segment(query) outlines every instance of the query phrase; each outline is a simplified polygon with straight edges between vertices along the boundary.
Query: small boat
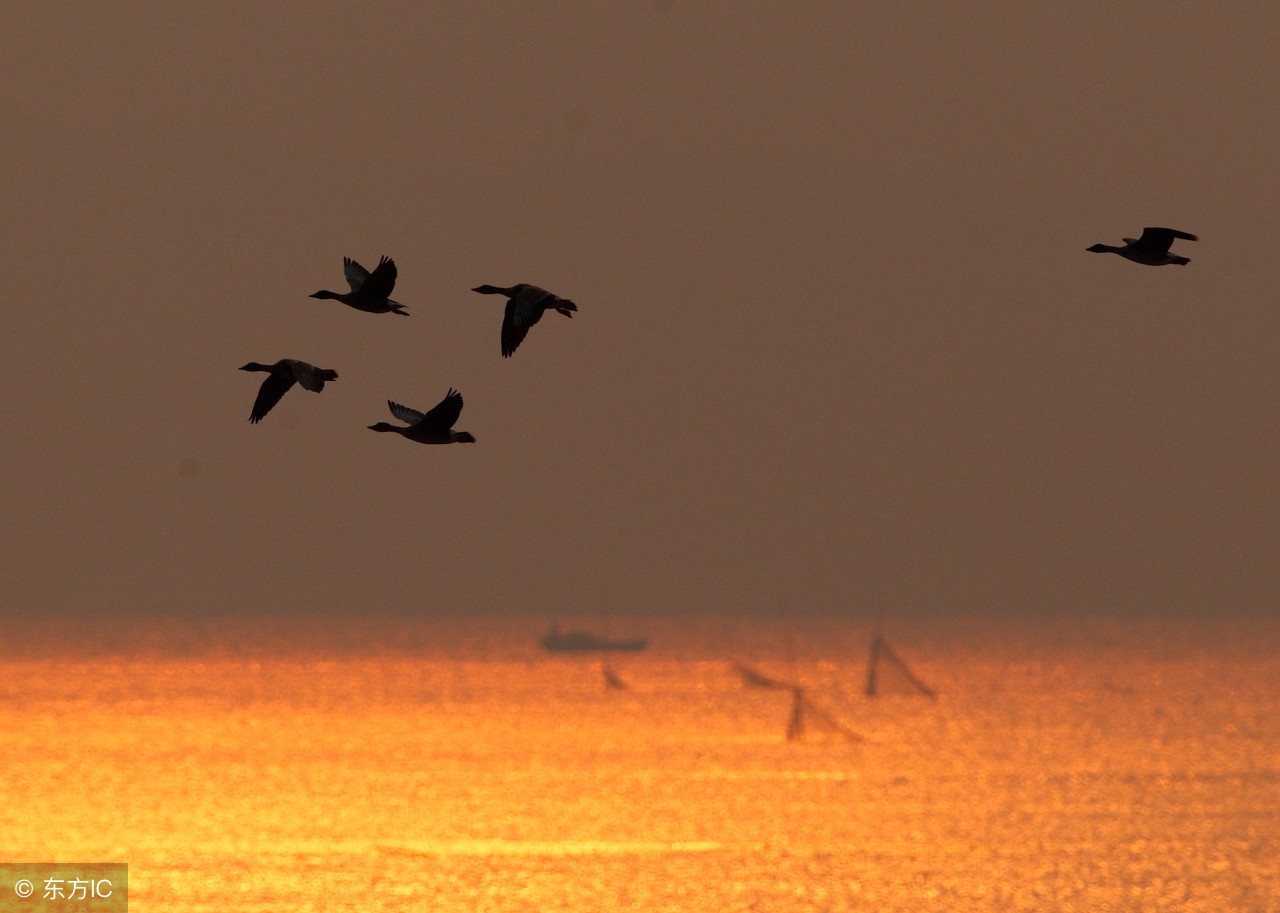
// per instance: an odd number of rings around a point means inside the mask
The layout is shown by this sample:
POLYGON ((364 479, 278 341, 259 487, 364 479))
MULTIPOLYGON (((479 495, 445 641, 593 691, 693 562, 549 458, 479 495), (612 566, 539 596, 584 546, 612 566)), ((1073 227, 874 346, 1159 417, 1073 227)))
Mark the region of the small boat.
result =
POLYGON ((644 639, 621 640, 617 641, 604 639, 583 631, 559 632, 558 625, 554 625, 549 633, 542 638, 540 642, 545 649, 552 652, 636 651, 647 649, 648 641, 644 639))

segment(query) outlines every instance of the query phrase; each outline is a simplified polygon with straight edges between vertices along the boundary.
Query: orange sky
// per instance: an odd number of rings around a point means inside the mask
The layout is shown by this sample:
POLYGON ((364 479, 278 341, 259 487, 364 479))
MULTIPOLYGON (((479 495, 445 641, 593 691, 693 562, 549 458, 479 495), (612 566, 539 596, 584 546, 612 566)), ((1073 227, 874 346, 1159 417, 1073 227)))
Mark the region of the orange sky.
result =
POLYGON ((14 2, 0 16, 0 247, 8 279, 0 321, 0 377, 7 392, 0 464, 0 569, 7 608, 40 612, 610 613, 776 611, 883 613, 1275 611, 1280 324, 1275 299, 1280 12, 1273 5, 1043 4, 731 4, 631 1, 620 3, 127 4, 103 9, 14 2), (307 295, 340 285, 344 254, 373 266, 381 253, 396 257, 408 319, 360 313, 307 295), (498 355, 502 303, 471 286, 536 282, 579 303, 575 320, 549 314, 510 361, 498 355), (365 429, 388 416, 386 399, 428 409, 454 385, 474 447, 425 447, 365 429), (246 421, 261 377, 235 369, 287 356, 340 371, 319 397, 296 389, 257 427, 246 421), (1147 226, 1168 225, 1202 236, 1176 245, 1191 265, 1153 269, 1083 252, 1147 226))

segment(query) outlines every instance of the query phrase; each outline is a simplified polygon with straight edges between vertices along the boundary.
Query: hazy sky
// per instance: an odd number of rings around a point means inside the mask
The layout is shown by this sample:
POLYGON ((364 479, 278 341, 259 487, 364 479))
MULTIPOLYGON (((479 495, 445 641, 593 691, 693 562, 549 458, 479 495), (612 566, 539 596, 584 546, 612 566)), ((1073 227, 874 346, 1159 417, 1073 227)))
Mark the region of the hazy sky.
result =
POLYGON ((0 483, 4 607, 41 612, 641 613, 646 612, 1275 612, 1280 592, 1278 241, 1280 12, 1274 4, 510 2, 5 4, 0 14, 0 250, 8 280, 0 321, 0 374, 7 392, 0 483), (425 410, 455 386, 475 446, 428 447, 368 431, 391 399, 425 410), (470 287, 535 282, 579 303, 575 320, 549 313, 509 361, 498 354, 502 303, 470 287), (381 253, 396 257, 408 318, 365 314, 308 294, 341 285, 344 254, 373 267, 381 253), (261 377, 236 368, 287 356, 340 371, 320 396, 296 389, 257 427, 246 421, 261 377), (1084 252, 1148 226, 1167 225, 1202 236, 1175 246, 1192 264, 1154 269, 1084 252))

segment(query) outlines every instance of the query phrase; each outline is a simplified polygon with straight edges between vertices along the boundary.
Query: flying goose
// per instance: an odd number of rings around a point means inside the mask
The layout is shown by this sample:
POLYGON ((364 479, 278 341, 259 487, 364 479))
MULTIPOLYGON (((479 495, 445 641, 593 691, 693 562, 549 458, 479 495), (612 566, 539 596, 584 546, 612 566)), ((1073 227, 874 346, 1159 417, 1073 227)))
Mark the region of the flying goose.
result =
POLYGON ((476 439, 468 432, 451 430, 463 409, 463 396, 451 387, 444 399, 426 414, 391 401, 387 403, 394 417, 409 424, 402 426, 381 422, 368 426, 370 430, 381 432, 395 432, 410 440, 426 444, 473 443, 476 439))
POLYGON ((266 372, 270 375, 261 384, 249 421, 254 424, 260 421, 297 382, 306 389, 317 393, 323 390, 326 381, 336 380, 339 376, 335 370, 318 368, 305 362, 293 359, 282 359, 271 365, 252 362, 242 366, 241 370, 266 372))
POLYGON ((540 320, 545 310, 552 309, 570 318, 577 309, 575 303, 533 285, 523 283, 507 288, 501 288, 485 284, 472 290, 479 293, 504 295, 508 298, 501 330, 501 347, 503 357, 510 357, 523 340, 529 329, 540 320))
POLYGON ((405 316, 409 315, 404 306, 389 298, 399 274, 392 258, 382 255, 378 266, 371 274, 355 260, 344 257, 344 272, 351 291, 346 293, 338 293, 326 290, 319 291, 309 296, 318 299, 335 299, 356 309, 373 313, 384 313, 391 312, 405 316))
POLYGON ((1196 235, 1173 229, 1156 227, 1145 227, 1140 239, 1124 238, 1125 246, 1119 247, 1098 243, 1086 249, 1090 252, 1102 253, 1107 252, 1114 253, 1140 264, 1156 266, 1172 264, 1185 265, 1190 262, 1188 258, 1169 253, 1173 240, 1178 238, 1193 241, 1199 240, 1196 235))

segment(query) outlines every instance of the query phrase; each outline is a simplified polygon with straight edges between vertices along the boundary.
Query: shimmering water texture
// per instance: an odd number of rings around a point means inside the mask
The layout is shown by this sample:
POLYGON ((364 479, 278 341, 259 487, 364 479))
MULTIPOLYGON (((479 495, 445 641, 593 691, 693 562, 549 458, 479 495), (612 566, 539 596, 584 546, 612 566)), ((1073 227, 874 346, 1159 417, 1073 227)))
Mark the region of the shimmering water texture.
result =
POLYGON ((1180 624, 901 625, 893 646, 939 697, 863 696, 869 627, 851 622, 703 624, 694 634, 673 621, 643 623, 653 648, 611 663, 625 690, 606 687, 598 660, 553 657, 537 651, 537 623, 489 621, 465 637, 449 631, 420 634, 431 647, 410 653, 297 651, 280 659, 243 651, 12 657, 0 665, 0 835, 10 860, 117 859, 129 863, 130 907, 136 911, 424 910, 489 911, 1203 911, 1280 911, 1280 664, 1274 623, 1180 624), (803 686, 805 697, 866 741, 813 727, 802 741, 786 741, 791 691, 747 687, 729 660, 803 686))

